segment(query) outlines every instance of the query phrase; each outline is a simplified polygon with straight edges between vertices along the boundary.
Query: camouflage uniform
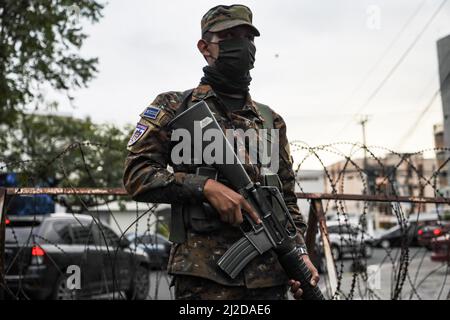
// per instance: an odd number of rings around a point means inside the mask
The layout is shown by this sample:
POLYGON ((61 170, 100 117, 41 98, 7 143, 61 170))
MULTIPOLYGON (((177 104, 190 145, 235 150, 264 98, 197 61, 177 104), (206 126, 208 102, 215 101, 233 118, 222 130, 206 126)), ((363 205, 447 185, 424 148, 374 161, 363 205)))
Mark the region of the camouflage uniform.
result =
POLYGON ((175 296, 180 300, 287 300, 287 291, 285 285, 276 286, 267 288, 257 288, 251 289, 243 287, 232 286, 226 287, 207 279, 188 276, 183 276, 183 281, 179 281, 175 287, 175 296))
MULTIPOLYGON (((173 245, 170 255, 168 269, 169 274, 175 275, 176 298, 193 298, 230 299, 243 296, 284 298, 282 292, 286 292, 288 279, 278 262, 275 254, 270 251, 252 260, 234 280, 229 277, 216 265, 219 259, 232 244, 242 237, 241 229, 219 221, 220 227, 212 233, 198 232, 187 225, 186 242, 173 245), (266 288, 266 295, 259 295, 263 292, 257 288, 266 288), (201 290, 204 285, 210 289, 201 290), (197 284, 193 284, 193 279, 197 279, 197 284)), ((124 184, 130 195, 137 201, 190 205, 207 202, 202 191, 207 178, 196 174, 196 169, 201 165, 189 164, 176 165, 171 162, 171 133, 167 125, 175 116, 182 102, 182 92, 167 92, 159 95, 143 113, 128 146, 129 153, 125 163, 124 184), (173 168, 173 172, 167 169, 168 164, 173 168)), ((203 100, 207 103, 222 129, 262 129, 265 121, 260 112, 260 105, 251 99, 249 93, 242 109, 232 111, 225 106, 220 98, 209 85, 201 84, 192 91, 187 107, 203 100)), ((304 245, 303 236, 306 226, 299 210, 294 192, 295 180, 286 132, 286 125, 281 117, 271 109, 274 129, 279 129, 279 167, 278 174, 282 184, 282 190, 285 201, 299 231, 297 242, 304 245)), ((263 183, 260 164, 247 164, 244 167, 252 181, 263 183)), ((218 180, 227 186, 227 181, 219 175, 218 180)))

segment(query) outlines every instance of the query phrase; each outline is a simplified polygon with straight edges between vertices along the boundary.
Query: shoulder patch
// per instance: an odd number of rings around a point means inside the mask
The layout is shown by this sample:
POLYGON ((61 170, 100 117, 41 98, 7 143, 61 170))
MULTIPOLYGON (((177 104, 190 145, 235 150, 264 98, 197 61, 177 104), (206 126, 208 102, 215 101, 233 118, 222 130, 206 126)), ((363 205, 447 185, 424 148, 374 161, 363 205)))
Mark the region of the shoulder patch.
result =
POLYGON ((161 108, 153 106, 148 106, 144 112, 143 111, 142 117, 148 118, 154 120, 157 118, 161 110, 161 108))
POLYGON ((171 114, 167 112, 165 106, 152 104, 153 105, 148 106, 140 115, 142 120, 144 120, 150 124, 159 127, 161 127, 165 125, 170 121, 171 115, 171 114))
POLYGON ((148 126, 138 123, 129 141, 127 146, 131 146, 137 142, 143 135, 147 130, 148 128, 148 126))

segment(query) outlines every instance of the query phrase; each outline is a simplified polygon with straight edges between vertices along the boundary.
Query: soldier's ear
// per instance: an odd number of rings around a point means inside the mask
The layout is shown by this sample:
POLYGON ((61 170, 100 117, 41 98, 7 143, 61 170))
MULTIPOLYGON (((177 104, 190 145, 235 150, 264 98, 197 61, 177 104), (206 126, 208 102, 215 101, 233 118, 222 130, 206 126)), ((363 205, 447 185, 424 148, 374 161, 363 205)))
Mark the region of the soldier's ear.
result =
POLYGON ((204 57, 207 61, 207 58, 211 56, 211 54, 208 49, 208 43, 203 39, 199 39, 197 43, 197 47, 200 52, 204 57))

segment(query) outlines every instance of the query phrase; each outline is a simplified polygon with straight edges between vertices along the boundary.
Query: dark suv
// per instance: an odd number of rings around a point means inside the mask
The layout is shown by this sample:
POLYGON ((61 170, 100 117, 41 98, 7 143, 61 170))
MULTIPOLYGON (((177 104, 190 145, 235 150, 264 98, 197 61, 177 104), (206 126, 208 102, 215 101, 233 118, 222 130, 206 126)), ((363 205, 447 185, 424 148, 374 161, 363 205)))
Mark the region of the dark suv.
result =
POLYGON ((75 214, 52 214, 40 216, 11 216, 6 219, 5 267, 6 296, 34 299, 70 299, 88 297, 113 292, 119 294, 125 293, 126 297, 130 299, 144 299, 148 296, 149 284, 149 262, 148 255, 141 250, 136 249, 132 250, 127 239, 119 237, 113 230, 87 215, 75 214), (79 289, 73 289, 77 283, 75 270, 79 270, 79 289))

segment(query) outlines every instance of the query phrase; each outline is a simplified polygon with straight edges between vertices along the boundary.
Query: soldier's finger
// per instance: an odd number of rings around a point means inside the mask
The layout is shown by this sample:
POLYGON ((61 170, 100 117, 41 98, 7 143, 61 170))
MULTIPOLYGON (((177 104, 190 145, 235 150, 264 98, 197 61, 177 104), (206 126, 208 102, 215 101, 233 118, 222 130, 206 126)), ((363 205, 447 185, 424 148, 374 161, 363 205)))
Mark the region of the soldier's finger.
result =
POLYGON ((234 217, 235 215, 234 210, 230 210, 227 215, 228 219, 228 223, 232 225, 234 225, 235 221, 234 217))
POLYGON ((300 282, 298 281, 293 281, 295 282, 291 285, 291 289, 290 289, 292 293, 296 293, 300 288, 300 282))
POLYGON ((255 222, 255 223, 260 224, 261 222, 261 221, 257 213, 256 212, 251 206, 245 199, 243 199, 241 204, 243 209, 246 211, 255 222))
POLYGON ((240 206, 238 206, 235 211, 234 214, 234 223, 237 225, 241 224, 243 221, 242 212, 240 206))
POLYGON ((300 289, 295 293, 293 294, 294 298, 298 300, 299 298, 300 300, 303 294, 303 290, 301 289, 300 289))
POLYGON ((310 282, 312 286, 316 286, 320 279, 319 275, 317 271, 315 271, 314 273, 313 271, 312 277, 310 282))

